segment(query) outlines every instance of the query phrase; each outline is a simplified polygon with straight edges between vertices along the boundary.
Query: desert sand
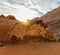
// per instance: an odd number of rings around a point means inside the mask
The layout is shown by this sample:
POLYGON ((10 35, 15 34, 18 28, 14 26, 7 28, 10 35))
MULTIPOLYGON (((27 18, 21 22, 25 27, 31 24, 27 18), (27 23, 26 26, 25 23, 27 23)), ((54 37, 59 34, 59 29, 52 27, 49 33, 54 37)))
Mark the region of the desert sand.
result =
POLYGON ((0 47, 0 55, 60 55, 60 43, 58 42, 47 42, 43 43, 45 42, 42 42, 38 43, 32 43, 19 45, 15 45, 11 46, 13 45, 7 46, 0 47))

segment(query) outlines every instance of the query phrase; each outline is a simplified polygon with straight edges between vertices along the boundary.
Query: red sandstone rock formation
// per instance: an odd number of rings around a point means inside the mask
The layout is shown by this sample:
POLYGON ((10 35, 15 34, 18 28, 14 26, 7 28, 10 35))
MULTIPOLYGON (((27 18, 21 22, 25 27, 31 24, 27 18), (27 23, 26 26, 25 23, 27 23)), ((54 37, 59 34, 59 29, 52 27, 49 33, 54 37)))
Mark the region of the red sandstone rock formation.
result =
MULTIPOLYGON (((40 22, 37 22, 37 23, 34 21, 33 20, 31 25, 30 23, 30 26, 25 27, 20 23, 22 22, 17 21, 14 16, 10 16, 10 15, 6 17, 2 15, 0 17, 0 40, 2 41, 11 40, 9 39, 13 36, 16 36, 18 39, 20 37, 23 41, 24 36, 29 37, 30 36, 34 36, 38 37, 42 36, 44 38, 49 38, 53 39, 53 35, 51 31, 50 33, 50 30, 46 30, 49 28, 46 29, 42 24, 41 26, 42 22, 40 25, 40 22), (38 25, 38 23, 39 23, 39 24, 38 25)), ((30 22, 31 24, 31 21, 30 22)))
POLYGON ((32 20, 36 21, 43 20, 44 24, 46 24, 53 33, 53 34, 55 37, 55 38, 59 39, 60 37, 60 7, 57 8, 49 12, 43 16, 42 17, 38 17, 32 20))
POLYGON ((4 40, 4 41, 8 39, 10 34, 10 33, 17 22, 18 21, 14 20, 4 17, 6 16, 1 15, 0 18, 0 40, 4 40))

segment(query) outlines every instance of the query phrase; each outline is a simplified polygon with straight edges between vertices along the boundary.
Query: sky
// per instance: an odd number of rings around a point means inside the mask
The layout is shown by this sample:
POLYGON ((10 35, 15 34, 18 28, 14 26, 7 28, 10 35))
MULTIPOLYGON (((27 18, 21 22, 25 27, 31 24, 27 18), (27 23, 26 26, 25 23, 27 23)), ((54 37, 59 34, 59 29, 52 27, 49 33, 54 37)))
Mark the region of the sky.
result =
POLYGON ((8 15, 14 15, 15 16, 17 20, 25 22, 25 21, 30 20, 36 17, 40 17, 47 13, 47 12, 51 11, 56 8, 60 6, 60 0, 0 0, 0 14, 3 14, 7 16, 8 15))

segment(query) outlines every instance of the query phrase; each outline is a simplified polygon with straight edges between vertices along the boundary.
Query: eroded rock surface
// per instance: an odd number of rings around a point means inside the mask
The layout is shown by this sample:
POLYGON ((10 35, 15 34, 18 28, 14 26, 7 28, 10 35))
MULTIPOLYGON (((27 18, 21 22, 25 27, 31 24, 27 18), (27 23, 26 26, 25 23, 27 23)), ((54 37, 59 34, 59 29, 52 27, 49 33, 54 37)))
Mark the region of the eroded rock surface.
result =
POLYGON ((14 16, 10 16, 10 15, 5 17, 4 15, 2 15, 0 16, 0 41, 3 41, 1 43, 3 43, 4 42, 8 44, 9 42, 12 42, 12 43, 14 42, 15 43, 16 41, 15 40, 17 40, 17 41, 21 41, 21 42, 29 42, 30 40, 37 41, 39 40, 40 41, 42 39, 43 41, 46 41, 47 40, 48 41, 49 40, 49 41, 55 40, 52 31, 49 30, 48 26, 46 28, 45 25, 41 19, 40 21, 32 21, 31 19, 30 21, 27 22, 31 22, 29 23, 30 25, 27 26, 26 25, 24 26, 21 22, 17 21, 14 16), (12 39, 15 39, 15 40, 12 40, 12 39), (26 27, 25 27, 26 26, 26 27), (15 42, 14 42, 15 41, 15 42))

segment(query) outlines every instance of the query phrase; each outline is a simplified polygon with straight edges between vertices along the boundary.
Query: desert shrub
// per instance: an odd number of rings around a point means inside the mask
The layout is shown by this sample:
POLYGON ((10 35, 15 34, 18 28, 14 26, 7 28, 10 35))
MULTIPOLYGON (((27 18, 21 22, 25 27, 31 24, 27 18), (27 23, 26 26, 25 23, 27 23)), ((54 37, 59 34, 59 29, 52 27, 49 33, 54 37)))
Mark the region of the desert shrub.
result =
POLYGON ((29 38, 28 36, 29 41, 35 42, 37 38, 35 38, 37 37, 33 35, 29 35, 29 38))
POLYGON ((8 44, 4 41, 0 41, 0 47, 6 46, 8 44))
POLYGON ((33 35, 29 35, 29 40, 33 40, 34 38, 34 36, 33 35))
POLYGON ((37 39, 38 42, 43 41, 43 36, 38 36, 37 39))
POLYGON ((19 44, 22 44, 22 40, 19 36, 16 41, 18 45, 19 44))
POLYGON ((16 44, 18 39, 17 40, 17 36, 13 35, 10 37, 10 40, 12 44, 16 44))
POLYGON ((24 35, 26 36, 23 36, 23 43, 28 43, 28 35, 24 35))
POLYGON ((41 36, 37 36, 31 35, 33 36, 29 36, 29 40, 31 40, 33 42, 40 42, 42 40, 41 36))
POLYGON ((43 41, 43 37, 41 36, 39 36, 29 35, 28 39, 30 40, 28 41, 37 42, 43 41))

